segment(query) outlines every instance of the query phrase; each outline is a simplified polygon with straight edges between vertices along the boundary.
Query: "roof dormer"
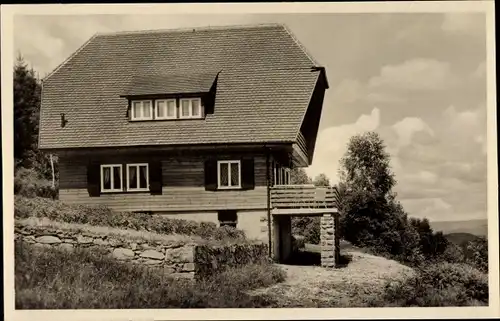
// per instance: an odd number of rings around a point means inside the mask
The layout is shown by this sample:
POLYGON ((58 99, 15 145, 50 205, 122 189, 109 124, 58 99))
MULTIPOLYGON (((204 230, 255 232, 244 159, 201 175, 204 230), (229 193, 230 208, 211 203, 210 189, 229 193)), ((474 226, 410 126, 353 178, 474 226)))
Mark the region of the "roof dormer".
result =
POLYGON ((154 121, 192 119, 204 119, 206 115, 214 113, 214 106, 218 72, 212 72, 210 73, 193 73, 189 75, 178 75, 172 74, 168 75, 138 76, 133 78, 122 97, 128 99, 127 118, 131 121, 154 121))

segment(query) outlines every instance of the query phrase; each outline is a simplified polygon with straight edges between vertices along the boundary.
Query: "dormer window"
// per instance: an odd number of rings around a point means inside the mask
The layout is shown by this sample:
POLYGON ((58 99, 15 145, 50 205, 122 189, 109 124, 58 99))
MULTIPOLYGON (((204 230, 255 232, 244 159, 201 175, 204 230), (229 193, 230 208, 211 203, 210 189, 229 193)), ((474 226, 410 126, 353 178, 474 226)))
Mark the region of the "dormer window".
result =
POLYGON ((214 114, 216 90, 220 71, 214 70, 200 73, 189 71, 179 74, 166 74, 160 75, 146 74, 134 76, 120 97, 126 98, 128 103, 125 115, 129 121, 163 121, 190 120, 197 121, 204 118, 208 115, 214 114))
POLYGON ((153 118, 153 108, 152 101, 148 100, 143 100, 141 101, 132 101, 132 111, 131 120, 152 120, 153 118))
POLYGON ((156 100, 155 103, 156 114, 155 117, 157 119, 176 119, 177 117, 177 106, 176 99, 167 99, 163 100, 156 100))
POLYGON ((202 106, 200 98, 182 98, 184 99, 180 99, 180 118, 202 118, 203 116, 202 106))

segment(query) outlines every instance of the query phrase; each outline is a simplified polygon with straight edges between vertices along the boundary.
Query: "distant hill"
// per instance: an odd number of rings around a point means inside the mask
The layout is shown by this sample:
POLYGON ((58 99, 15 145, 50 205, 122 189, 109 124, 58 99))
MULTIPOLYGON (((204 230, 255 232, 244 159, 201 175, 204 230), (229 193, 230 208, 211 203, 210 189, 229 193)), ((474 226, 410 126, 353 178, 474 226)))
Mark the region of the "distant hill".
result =
POLYGON ((447 240, 460 246, 463 246, 465 243, 479 239, 478 235, 474 235, 469 233, 449 233, 451 234, 446 234, 445 236, 447 240))
POLYGON ((475 235, 480 236, 487 236, 487 219, 480 219, 476 220, 450 221, 438 221, 430 222, 431 226, 435 232, 441 231, 445 234, 460 233, 466 233, 475 235))

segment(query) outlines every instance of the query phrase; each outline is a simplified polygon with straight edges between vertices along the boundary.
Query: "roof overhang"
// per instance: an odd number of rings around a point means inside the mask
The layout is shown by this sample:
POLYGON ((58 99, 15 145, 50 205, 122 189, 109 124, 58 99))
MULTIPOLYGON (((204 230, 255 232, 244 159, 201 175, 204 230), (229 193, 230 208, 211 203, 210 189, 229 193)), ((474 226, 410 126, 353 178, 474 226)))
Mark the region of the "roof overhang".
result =
POLYGON ((121 95, 123 97, 146 96, 155 95, 171 95, 178 94, 201 93, 208 93, 214 84, 220 71, 214 71, 210 72, 181 74, 144 75, 142 75, 133 77, 125 90, 121 95))
POLYGON ((118 154, 126 154, 131 153, 135 154, 140 153, 157 153, 180 154, 193 152, 197 153, 201 153, 205 152, 212 153, 216 150, 219 151, 239 151, 243 152, 248 151, 264 150, 268 149, 273 150, 289 150, 292 142, 257 142, 253 143, 227 143, 207 144, 163 145, 124 146, 114 147, 98 147, 76 148, 65 148, 43 149, 41 150, 46 153, 51 153, 59 155, 102 155, 111 153, 118 154))

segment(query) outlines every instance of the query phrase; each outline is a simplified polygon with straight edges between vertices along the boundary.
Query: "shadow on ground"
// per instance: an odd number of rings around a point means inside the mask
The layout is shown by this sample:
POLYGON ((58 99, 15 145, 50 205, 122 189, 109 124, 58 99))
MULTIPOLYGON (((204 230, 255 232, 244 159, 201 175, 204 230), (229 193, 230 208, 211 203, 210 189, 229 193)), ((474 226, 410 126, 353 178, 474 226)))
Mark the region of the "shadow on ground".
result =
POLYGON ((314 252, 301 249, 301 250, 294 252, 286 263, 285 261, 284 264, 292 265, 309 266, 320 266, 321 264, 321 254, 319 253, 314 252))
MULTIPOLYGON (((318 249, 312 249, 308 247, 301 249, 292 253, 289 259, 282 264, 301 266, 321 266, 321 253, 316 250, 318 249)), ((352 260, 352 255, 341 253, 340 256, 339 263, 336 268, 346 267, 352 260)))

